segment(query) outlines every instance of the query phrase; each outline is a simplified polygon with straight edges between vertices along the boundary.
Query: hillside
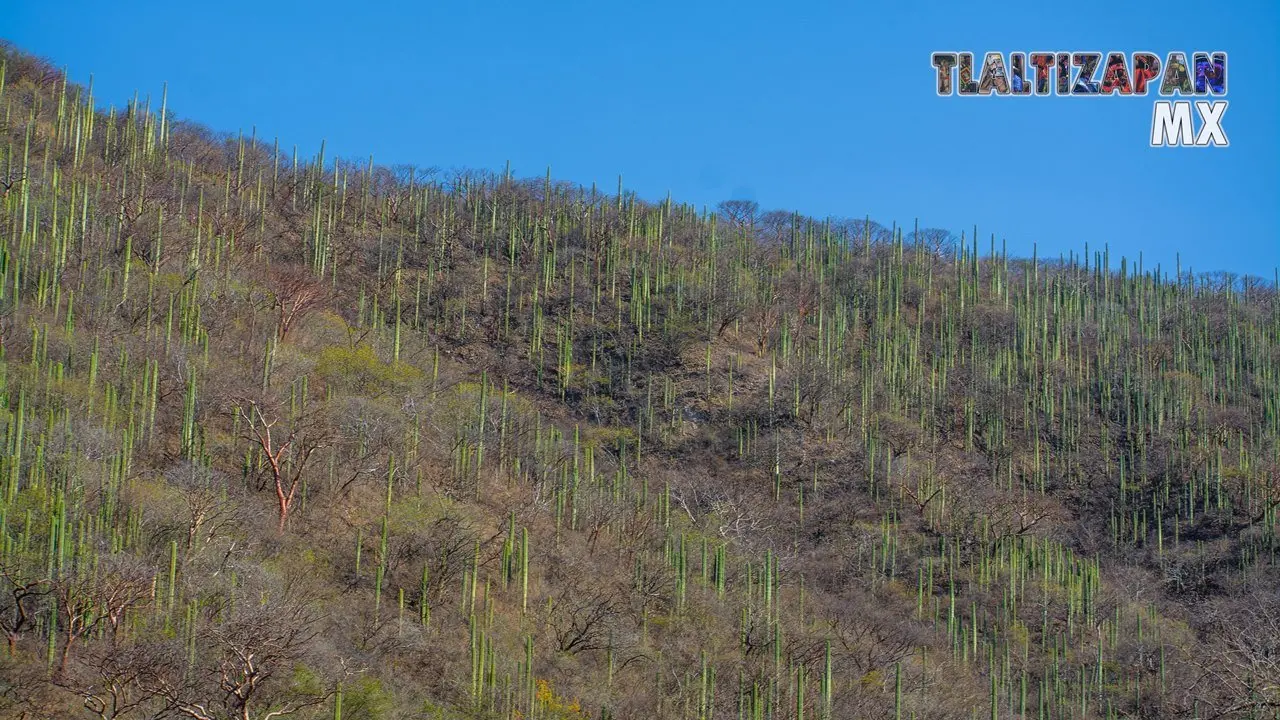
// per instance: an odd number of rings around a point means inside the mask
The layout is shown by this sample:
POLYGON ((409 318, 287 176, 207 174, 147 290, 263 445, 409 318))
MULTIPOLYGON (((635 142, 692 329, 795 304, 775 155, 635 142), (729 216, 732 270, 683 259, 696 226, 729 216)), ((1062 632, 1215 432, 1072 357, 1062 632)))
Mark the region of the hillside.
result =
POLYGON ((1280 577, 1276 562, 1280 474, 1280 303, 1275 282, 1152 267, 1111 257, 1099 240, 1071 258, 1010 258, 996 240, 857 220, 814 219, 730 201, 714 211, 509 173, 443 172, 329 158, 241 133, 227 136, 181 119, 154 98, 107 111, 46 61, 0 46, 0 629, 0 718, 522 718, 788 718, 1280 718, 1280 577))

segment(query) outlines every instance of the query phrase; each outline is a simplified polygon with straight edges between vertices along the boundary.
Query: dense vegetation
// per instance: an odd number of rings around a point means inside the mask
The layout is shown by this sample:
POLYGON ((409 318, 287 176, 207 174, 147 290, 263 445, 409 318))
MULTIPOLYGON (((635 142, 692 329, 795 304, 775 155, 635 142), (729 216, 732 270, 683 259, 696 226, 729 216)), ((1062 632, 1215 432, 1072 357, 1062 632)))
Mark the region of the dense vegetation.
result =
POLYGON ((1095 250, 1055 261, 1012 259, 991 240, 856 221, 818 220, 729 201, 715 212, 553 182, 477 172, 442 172, 302 156, 250 135, 218 135, 144 99, 108 112, 48 64, 4 45, 0 85, 0 526, 0 716, 20 718, 776 718, 1272 718, 1280 716, 1280 577, 1276 565, 1280 472, 1280 311, 1275 282, 1146 267, 1095 250))

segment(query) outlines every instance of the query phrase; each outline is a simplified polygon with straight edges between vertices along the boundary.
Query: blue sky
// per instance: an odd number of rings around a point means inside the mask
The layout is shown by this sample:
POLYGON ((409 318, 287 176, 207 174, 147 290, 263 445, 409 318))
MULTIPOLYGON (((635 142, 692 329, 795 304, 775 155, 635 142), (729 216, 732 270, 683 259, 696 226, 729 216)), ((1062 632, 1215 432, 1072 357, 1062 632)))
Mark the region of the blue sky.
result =
POLYGON ((1170 269, 1178 252, 1184 267, 1272 276, 1280 261, 1280 100, 1280 5, 1270 0, 1192 5, 1152 3, 893 3, 617 2, 562 0, 550 3, 454 2, 375 3, 376 9, 349 2, 18 2, 0 18, 0 35, 67 68, 76 81, 94 75, 98 98, 121 105, 137 90, 158 99, 163 82, 175 113, 223 131, 251 130, 311 156, 325 139, 328 155, 447 168, 502 168, 508 160, 518 176, 540 175, 613 189, 619 176, 643 197, 707 204, 734 197, 818 216, 847 216, 965 231, 976 223, 983 248, 993 232, 1014 254, 1050 256, 1109 244, 1111 252, 1170 269), (1232 145, 1215 149, 1148 148, 1153 98, 937 98, 929 53, 935 50, 1009 51, 1228 51, 1229 108, 1222 122, 1232 145))

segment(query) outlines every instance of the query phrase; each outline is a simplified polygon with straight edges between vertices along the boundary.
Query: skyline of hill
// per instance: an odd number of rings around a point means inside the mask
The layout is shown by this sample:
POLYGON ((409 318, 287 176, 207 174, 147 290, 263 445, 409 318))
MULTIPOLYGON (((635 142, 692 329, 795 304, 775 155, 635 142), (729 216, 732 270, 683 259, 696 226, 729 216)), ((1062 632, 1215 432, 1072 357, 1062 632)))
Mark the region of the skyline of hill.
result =
POLYGON ((633 718, 1280 718, 1280 542, 1280 301, 1274 281, 1144 267, 1095 247, 1064 260, 1012 257, 992 238, 762 210, 751 201, 724 201, 714 211, 561 182, 482 171, 427 172, 289 153, 250 134, 223 135, 144 104, 106 111, 49 63, 0 45, 0 584, 0 718, 239 719, 298 718, 633 718))

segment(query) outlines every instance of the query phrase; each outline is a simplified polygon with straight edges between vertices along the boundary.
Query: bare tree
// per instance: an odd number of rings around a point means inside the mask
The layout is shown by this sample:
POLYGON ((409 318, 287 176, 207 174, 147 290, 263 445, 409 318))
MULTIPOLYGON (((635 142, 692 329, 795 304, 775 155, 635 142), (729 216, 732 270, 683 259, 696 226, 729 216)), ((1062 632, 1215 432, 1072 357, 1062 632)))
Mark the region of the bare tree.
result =
POLYGON ((0 177, 0 199, 6 195, 16 186, 21 184, 27 177, 24 171, 11 171, 0 177))
POLYGON ((751 200, 734 199, 721 202, 717 207, 723 217, 733 228, 744 231, 753 231, 759 218, 759 204, 751 200))
POLYGON ((912 236, 913 243, 929 252, 941 255, 948 255, 955 252, 955 247, 958 241, 955 235, 948 230, 937 228, 922 228, 917 231, 913 231, 912 236))
POLYGON ((79 640, 105 625, 108 632, 113 633, 117 631, 127 612, 150 598, 153 590, 154 572, 132 556, 113 555, 105 558, 92 570, 75 571, 50 581, 52 593, 57 602, 63 642, 59 656, 58 673, 65 673, 73 647, 79 640))
POLYGON ((177 519, 185 532, 184 549, 189 554, 211 543, 236 522, 236 504, 227 496, 225 479, 220 473, 195 463, 185 462, 166 471, 166 478, 182 491, 183 505, 177 519))
POLYGON ((1202 608, 1201 634, 1209 640, 1208 647, 1197 646, 1193 654, 1188 648, 1186 659, 1198 672, 1196 678, 1184 686, 1184 705, 1201 707, 1200 716, 1209 720, 1255 717, 1280 709, 1280 593, 1269 589, 1252 591, 1239 597, 1221 601, 1202 608))
POLYGON ((582 593, 562 592, 558 598, 551 603, 549 623, 553 629, 558 649, 563 652, 575 654, 592 650, 599 650, 607 647, 611 627, 618 614, 616 597, 613 591, 596 590, 582 593))
POLYGON ((196 720, 268 720, 285 717, 327 701, 336 690, 336 683, 323 682, 310 686, 294 683, 288 672, 305 657, 317 632, 316 621, 305 605, 285 588, 282 594, 259 601, 251 597, 239 597, 220 613, 210 613, 197 633, 198 641, 204 649, 201 662, 188 673, 184 663, 175 663, 153 676, 143 678, 143 684, 166 700, 175 713, 196 720))
POLYGON ((22 634, 34 625, 35 617, 31 604, 49 593, 49 582, 45 579, 34 579, 23 576, 16 565, 0 563, 0 574, 6 586, 4 604, 0 606, 0 628, 5 634, 9 655, 13 656, 22 634))
POLYGON ((116 720, 126 718, 138 720, 155 720, 167 715, 173 706, 153 686, 149 681, 168 659, 152 645, 136 642, 124 642, 115 634, 103 642, 88 644, 77 659, 77 672, 55 679, 55 684, 72 692, 82 699, 84 710, 100 720, 116 720))
POLYGON ((276 340, 283 343, 294 325, 323 302, 325 295, 324 286, 304 270, 292 269, 275 273, 271 280, 270 294, 272 305, 277 315, 276 340))
POLYGON ((278 518, 278 532, 283 533, 309 460, 316 451, 328 445, 328 437, 320 428, 319 413, 311 413, 305 418, 292 418, 284 429, 273 434, 273 430, 279 423, 279 418, 268 419, 258 402, 245 399, 235 410, 249 427, 243 438, 257 445, 261 450, 269 468, 277 502, 278 518))

